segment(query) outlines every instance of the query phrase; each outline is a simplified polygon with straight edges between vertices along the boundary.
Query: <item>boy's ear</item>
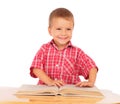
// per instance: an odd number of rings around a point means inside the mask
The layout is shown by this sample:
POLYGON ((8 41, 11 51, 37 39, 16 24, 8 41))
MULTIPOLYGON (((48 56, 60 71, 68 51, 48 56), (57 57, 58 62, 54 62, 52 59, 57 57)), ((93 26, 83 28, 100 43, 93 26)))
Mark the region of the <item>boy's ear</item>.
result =
POLYGON ((51 31, 50 27, 48 27, 48 31, 51 36, 51 31))

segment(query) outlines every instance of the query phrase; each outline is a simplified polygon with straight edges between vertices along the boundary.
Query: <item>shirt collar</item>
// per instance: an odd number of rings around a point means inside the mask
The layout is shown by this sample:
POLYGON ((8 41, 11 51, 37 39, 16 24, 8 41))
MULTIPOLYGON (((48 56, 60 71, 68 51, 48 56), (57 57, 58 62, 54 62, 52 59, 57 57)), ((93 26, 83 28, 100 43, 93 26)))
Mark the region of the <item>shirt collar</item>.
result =
MULTIPOLYGON (((50 41, 50 45, 51 43, 54 47, 55 48, 58 50, 58 49, 53 39, 50 41)), ((73 46, 70 40, 69 42, 65 48, 63 49, 69 48, 67 47, 72 47, 73 46)))

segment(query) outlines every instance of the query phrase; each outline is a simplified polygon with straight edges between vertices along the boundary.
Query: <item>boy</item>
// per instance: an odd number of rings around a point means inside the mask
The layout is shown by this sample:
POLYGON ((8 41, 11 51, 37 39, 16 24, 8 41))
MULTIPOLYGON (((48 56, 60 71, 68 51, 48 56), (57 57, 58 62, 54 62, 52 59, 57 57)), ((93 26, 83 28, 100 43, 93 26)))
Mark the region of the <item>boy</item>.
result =
POLYGON ((47 43, 42 45, 38 52, 36 54, 30 68, 30 75, 35 78, 39 78, 39 80, 38 84, 45 84, 50 86, 54 85, 59 87, 64 85, 67 84, 74 84, 77 86, 84 87, 88 86, 89 87, 93 87, 96 79, 97 73, 97 67, 94 61, 79 48, 72 45, 71 41, 70 41, 72 37, 72 33, 74 26, 74 19, 73 15, 68 9, 64 8, 58 8, 54 10, 53 10, 50 15, 49 18, 49 25, 48 30, 49 34, 54 38, 49 42, 47 43), (82 82, 79 77, 81 75, 88 81, 84 81, 82 82))

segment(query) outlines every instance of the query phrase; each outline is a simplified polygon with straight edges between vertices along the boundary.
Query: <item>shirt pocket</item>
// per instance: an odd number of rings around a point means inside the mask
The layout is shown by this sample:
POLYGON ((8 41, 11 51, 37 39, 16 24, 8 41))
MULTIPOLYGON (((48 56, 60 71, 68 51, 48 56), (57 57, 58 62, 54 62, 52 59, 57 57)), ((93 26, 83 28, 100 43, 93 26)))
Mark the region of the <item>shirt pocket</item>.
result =
POLYGON ((75 65, 76 61, 75 58, 71 57, 64 57, 63 62, 63 73, 66 74, 71 75, 75 74, 75 65))

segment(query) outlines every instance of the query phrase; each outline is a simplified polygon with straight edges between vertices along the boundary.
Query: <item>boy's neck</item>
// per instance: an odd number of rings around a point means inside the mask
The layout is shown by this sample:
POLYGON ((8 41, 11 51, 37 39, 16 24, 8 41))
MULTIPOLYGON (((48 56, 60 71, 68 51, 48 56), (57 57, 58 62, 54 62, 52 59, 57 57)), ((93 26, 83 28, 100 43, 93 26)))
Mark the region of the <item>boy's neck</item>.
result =
POLYGON ((54 41, 53 39, 54 48, 55 47, 60 51, 65 49, 66 48, 71 45, 71 42, 70 41, 64 45, 60 45, 58 46, 54 41))

